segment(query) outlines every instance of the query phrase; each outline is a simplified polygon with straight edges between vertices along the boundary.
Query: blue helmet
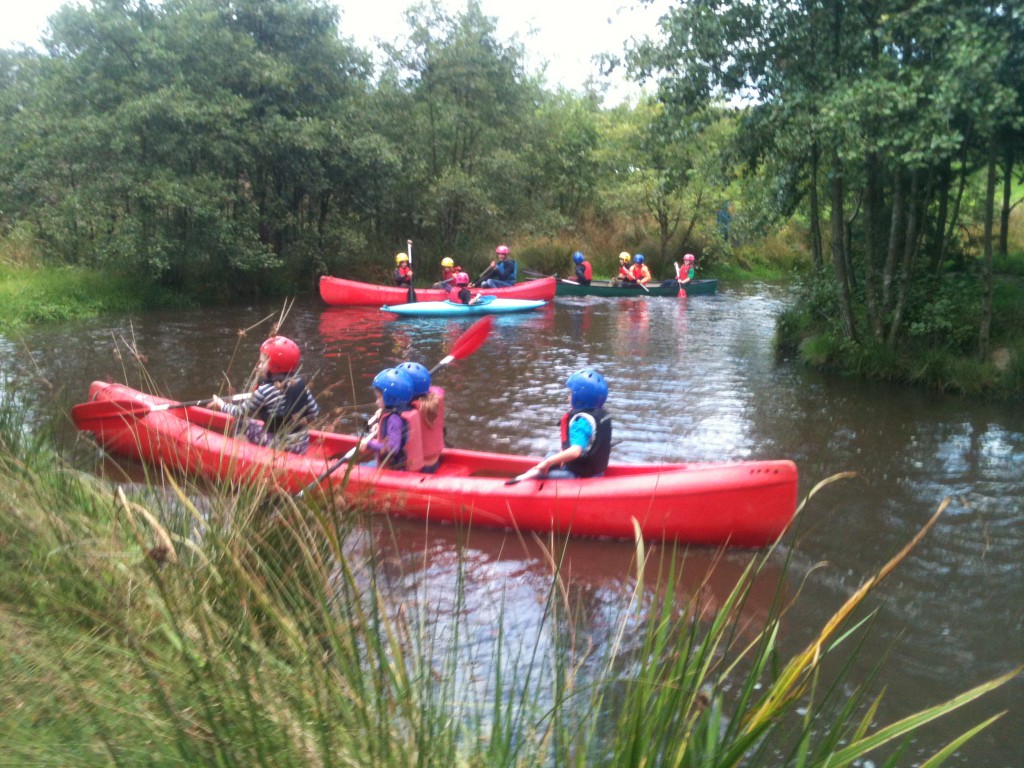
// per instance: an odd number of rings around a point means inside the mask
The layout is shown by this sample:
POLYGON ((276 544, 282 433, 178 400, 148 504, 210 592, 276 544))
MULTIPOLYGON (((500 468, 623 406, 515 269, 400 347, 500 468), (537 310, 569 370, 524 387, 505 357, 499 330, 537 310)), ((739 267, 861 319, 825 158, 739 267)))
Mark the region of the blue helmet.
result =
POLYGON ((427 394, 431 386, 432 381, 430 371, 423 365, 418 362, 404 362, 397 367, 397 370, 405 373, 412 379, 413 387, 412 398, 419 397, 427 394))
POLYGON ((572 374, 566 381, 566 387, 571 391, 571 404, 574 409, 596 409, 604 405, 608 394, 608 387, 603 375, 592 369, 585 369, 572 374))
POLYGON ((634 262, 637 264, 643 264, 644 262, 644 255, 639 253, 634 256, 634 262))
POLYGON ((573 254, 573 261, 578 264, 583 263, 585 259, 584 253, 578 251, 573 254))
POLYGON ((409 374, 396 368, 388 368, 380 372, 374 379, 372 385, 381 392, 384 405, 388 407, 394 407, 410 403, 412 398, 414 386, 413 381, 409 374))

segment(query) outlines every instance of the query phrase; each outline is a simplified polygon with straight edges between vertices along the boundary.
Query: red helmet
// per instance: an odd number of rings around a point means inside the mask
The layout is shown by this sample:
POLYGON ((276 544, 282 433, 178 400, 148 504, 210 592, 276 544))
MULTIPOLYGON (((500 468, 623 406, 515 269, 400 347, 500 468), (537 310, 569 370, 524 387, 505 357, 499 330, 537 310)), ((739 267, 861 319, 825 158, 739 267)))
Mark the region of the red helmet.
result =
POLYGON ((301 357, 300 349, 294 341, 286 337, 279 336, 269 338, 263 342, 260 348, 260 352, 268 357, 267 373, 274 374, 290 373, 298 368, 301 357))
POLYGON ((496 247, 495 253, 499 255, 509 255, 509 249, 507 245, 502 244, 496 247))

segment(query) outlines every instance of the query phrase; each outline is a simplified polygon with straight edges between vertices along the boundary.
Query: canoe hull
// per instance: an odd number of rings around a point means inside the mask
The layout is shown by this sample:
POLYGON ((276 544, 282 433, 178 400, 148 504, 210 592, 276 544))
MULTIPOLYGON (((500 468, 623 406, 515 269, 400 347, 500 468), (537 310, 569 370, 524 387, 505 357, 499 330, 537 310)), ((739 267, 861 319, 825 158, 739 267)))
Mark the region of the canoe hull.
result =
MULTIPOLYGON (((328 304, 334 306, 366 306, 399 305, 408 301, 408 289, 391 286, 378 285, 328 276, 321 276, 319 286, 321 298, 328 304)), ((481 288, 473 291, 486 295, 491 295, 507 298, 550 301, 555 297, 556 285, 555 278, 546 278, 518 283, 510 287, 493 289, 481 288)), ((450 297, 443 289, 416 288, 415 293, 418 301, 443 301, 450 297)))
MULTIPOLYGON (((647 292, 638 287, 634 288, 615 287, 607 284, 593 283, 587 287, 559 280, 556 287, 556 296, 595 296, 620 298, 624 297, 679 296, 678 285, 675 280, 670 280, 659 283, 653 283, 647 286, 647 292)), ((717 292, 717 279, 693 280, 685 286, 687 296, 711 295, 717 292)))
MULTIPOLYGON (((781 536, 794 514, 797 497, 797 469, 790 461, 764 461, 718 464, 629 465, 613 463, 603 478, 526 481, 508 487, 503 480, 529 469, 539 459, 446 448, 437 475, 388 471, 359 465, 341 470, 320 485, 372 511, 432 521, 591 537, 633 539, 637 532, 646 539, 715 546, 762 547, 781 536)), ((309 453, 300 457, 231 437, 232 418, 200 406, 116 417, 90 427, 97 442, 109 452, 227 482, 250 485, 265 484, 293 494, 307 486, 357 443, 355 437, 313 431, 309 453)), ((151 406, 170 402, 115 383, 95 382, 90 386, 89 400, 129 401, 151 406)))
POLYGON ((471 305, 448 301, 421 301, 414 303, 406 303, 393 306, 383 305, 381 310, 404 316, 443 317, 477 316, 488 314, 505 314, 531 311, 545 306, 548 302, 540 300, 525 300, 495 297, 489 302, 471 305))

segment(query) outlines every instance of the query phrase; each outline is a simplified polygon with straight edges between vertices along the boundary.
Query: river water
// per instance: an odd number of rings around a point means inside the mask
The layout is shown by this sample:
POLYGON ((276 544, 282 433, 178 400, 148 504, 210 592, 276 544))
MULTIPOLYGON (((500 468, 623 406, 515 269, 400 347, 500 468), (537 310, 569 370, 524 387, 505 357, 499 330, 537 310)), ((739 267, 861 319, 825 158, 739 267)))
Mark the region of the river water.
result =
MULTIPOLYGON (((784 288, 754 284, 709 297, 600 299, 564 297, 539 312, 498 318, 488 342, 471 357, 447 366, 434 380, 448 390, 448 442, 459 447, 540 455, 555 448, 558 418, 566 405, 566 375, 587 365, 601 369, 611 385, 608 406, 615 419, 615 459, 638 462, 792 458, 801 470, 801 498, 818 482, 840 471, 857 475, 830 485, 810 500, 799 527, 778 556, 791 556, 789 580, 801 593, 784 622, 784 645, 793 651, 808 641, 849 595, 907 543, 947 497, 952 503, 931 533, 869 601, 877 611, 874 627, 854 670, 854 682, 864 682, 879 658, 890 655, 878 682, 887 688, 880 723, 935 703, 1024 663, 1024 415, 1019 405, 968 400, 839 377, 775 359, 771 347, 775 317, 788 301, 784 288)), ((4 372, 19 379, 40 424, 51 418, 75 462, 88 469, 97 460, 94 447, 70 427, 66 409, 83 400, 92 379, 113 379, 180 399, 204 398, 228 384, 241 387, 281 306, 265 304, 137 315, 34 329, 0 342, 4 372)), ((328 308, 313 296, 297 300, 284 315, 281 332, 301 341, 304 368, 320 401, 341 428, 354 432, 371 407, 370 381, 379 369, 411 358, 430 367, 443 357, 471 320, 399 319, 371 308, 328 308)), ((468 604, 486 612, 497 584, 519 614, 539 611, 549 585, 545 552, 503 533, 479 530, 461 544, 476 576, 468 581, 468 604)), ((1008 714, 961 750, 950 765, 1019 768, 1024 764, 1024 680, 1019 678, 968 709, 972 722, 1005 709, 1008 714)), ((629 543, 576 541, 565 550, 575 590, 587 600, 611 602, 632 584, 629 543)), ((453 530, 398 524, 390 545, 396 560, 417 564, 408 579, 430 581, 441 595, 454 577, 458 537, 453 530)), ((932 726, 910 747, 912 757, 926 754, 958 731, 953 721, 932 726)), ((731 551, 714 571, 723 595, 752 554, 731 551)), ((697 584, 714 562, 714 552, 696 551, 686 560, 697 584)))

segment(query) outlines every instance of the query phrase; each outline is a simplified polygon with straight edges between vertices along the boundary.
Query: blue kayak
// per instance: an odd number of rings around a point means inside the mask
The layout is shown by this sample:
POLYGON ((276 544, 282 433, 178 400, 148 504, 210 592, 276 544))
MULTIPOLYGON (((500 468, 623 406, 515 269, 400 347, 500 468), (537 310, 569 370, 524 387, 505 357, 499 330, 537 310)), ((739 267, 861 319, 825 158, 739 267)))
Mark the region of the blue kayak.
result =
POLYGON ((511 313, 530 311, 544 306, 548 302, 541 300, 509 299, 492 296, 481 296, 477 303, 468 305, 448 300, 444 301, 431 301, 407 303, 398 305, 383 305, 381 310, 405 316, 466 316, 511 313))

